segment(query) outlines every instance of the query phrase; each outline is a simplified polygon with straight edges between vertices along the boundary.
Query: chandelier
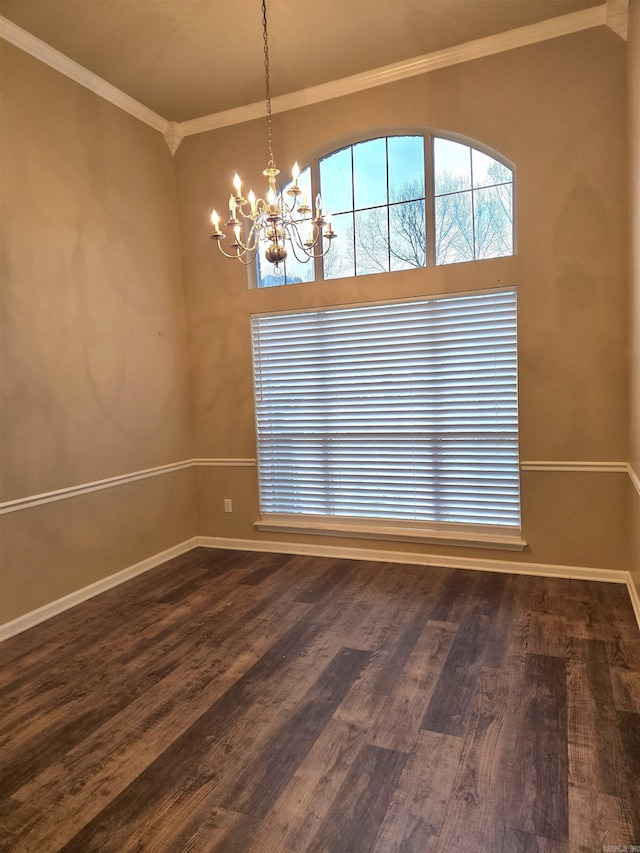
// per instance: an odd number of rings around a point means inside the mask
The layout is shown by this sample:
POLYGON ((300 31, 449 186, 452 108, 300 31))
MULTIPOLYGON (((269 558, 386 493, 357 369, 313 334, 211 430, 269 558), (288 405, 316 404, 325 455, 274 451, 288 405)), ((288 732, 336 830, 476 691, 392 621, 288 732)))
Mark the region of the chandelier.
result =
POLYGON ((267 179, 266 198, 257 198, 251 189, 245 198, 242 194, 242 182, 237 172, 233 179, 233 190, 229 198, 229 217, 225 225, 231 230, 232 240, 229 247, 233 252, 227 253, 221 244, 226 235, 220 230, 220 217, 215 208, 211 214, 212 231, 211 238, 216 241, 222 254, 247 265, 255 261, 261 246, 265 246, 264 257, 273 264, 275 273, 280 274, 280 263, 286 259, 289 245, 297 261, 304 262, 324 256, 330 249, 332 240, 337 236, 333 229, 330 214, 323 212, 321 197, 317 195, 315 201, 315 215, 298 184, 300 171, 297 161, 292 168, 292 183, 285 193, 277 194, 276 177, 281 173, 275 164, 272 147, 272 113, 271 104, 266 0, 262 0, 262 13, 266 102, 268 133, 268 166, 262 173, 267 179))

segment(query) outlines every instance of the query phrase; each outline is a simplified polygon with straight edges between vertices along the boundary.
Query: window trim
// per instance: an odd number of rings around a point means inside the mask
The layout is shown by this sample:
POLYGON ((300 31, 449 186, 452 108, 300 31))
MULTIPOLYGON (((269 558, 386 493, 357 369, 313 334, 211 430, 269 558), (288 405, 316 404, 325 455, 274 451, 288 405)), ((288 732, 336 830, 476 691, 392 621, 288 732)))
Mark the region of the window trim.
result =
POLYGON ((305 515, 302 521, 299 516, 270 514, 254 523, 254 528, 264 532, 275 532, 295 534, 303 534, 411 542, 423 544, 449 545, 476 548, 486 548, 515 551, 522 551, 529 544, 522 537, 519 530, 511 534, 504 532, 504 528, 480 525, 468 525, 471 530, 453 530, 445 526, 431 525, 415 522, 411 524, 399 522, 392 524, 382 522, 378 524, 356 518, 351 519, 344 517, 340 520, 334 517, 305 515))

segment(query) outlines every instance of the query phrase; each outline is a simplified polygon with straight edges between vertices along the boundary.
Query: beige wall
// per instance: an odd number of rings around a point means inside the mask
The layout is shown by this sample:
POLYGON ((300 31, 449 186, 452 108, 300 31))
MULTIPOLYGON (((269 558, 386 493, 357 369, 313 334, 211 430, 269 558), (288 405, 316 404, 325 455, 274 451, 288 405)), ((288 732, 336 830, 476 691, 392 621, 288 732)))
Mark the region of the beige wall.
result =
MULTIPOLYGON (((628 50, 629 153, 630 231, 630 269, 629 273, 630 293, 630 406, 629 429, 629 459, 636 476, 640 478, 640 0, 631 0, 629 7, 628 50)), ((631 503, 632 570, 637 589, 640 596, 640 494, 632 488, 631 503)))
MULTIPOLYGON (((2 42, 2 104, 1 315, 2 361, 0 377, 0 502, 154 467, 191 457, 192 449, 183 298, 173 162, 162 135, 24 53, 2 42)), ((191 471, 0 516, 0 624, 176 544, 196 533, 191 471)))
MULTIPOLYGON (((626 461, 627 455, 626 115, 624 42, 605 27, 444 70, 275 117, 275 151, 280 167, 330 149, 343 140, 392 128, 439 128, 465 134, 497 149, 517 164, 518 255, 510 258, 264 290, 249 290, 243 268, 219 256, 208 236, 207 212, 213 204, 224 210, 233 169, 258 191, 264 156, 264 122, 249 123, 187 138, 175 155, 193 392, 196 456, 209 457, 251 457, 255 455, 249 332, 250 313, 513 285, 519 288, 521 455, 524 460, 626 461)), ((627 480, 624 474, 526 473, 523 477, 523 528, 530 545, 523 560, 612 568, 628 568, 627 480)), ((209 469, 198 472, 201 535, 268 539, 252 529, 257 516, 256 469, 209 469), (232 516, 221 511, 224 496, 235 500, 232 516)), ((342 543, 375 548, 381 543, 338 540, 342 543)), ((473 555, 468 549, 451 549, 450 554, 473 555)), ((317 537, 308 541, 324 545, 333 541, 317 537)), ((484 553, 499 560, 501 552, 484 553)))

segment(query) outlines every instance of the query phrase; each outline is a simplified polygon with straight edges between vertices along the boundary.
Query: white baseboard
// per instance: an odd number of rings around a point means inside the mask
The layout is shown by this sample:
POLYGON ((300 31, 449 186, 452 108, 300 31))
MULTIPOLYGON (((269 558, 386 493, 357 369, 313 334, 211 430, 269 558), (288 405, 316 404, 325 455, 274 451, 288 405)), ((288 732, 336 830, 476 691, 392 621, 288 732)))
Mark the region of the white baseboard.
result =
POLYGON ((321 545, 216 537, 199 536, 188 539, 177 545, 52 602, 0 626, 0 642, 26 630, 80 603, 122 583, 196 547, 290 554, 421 565, 569 579, 621 583, 627 586, 632 605, 640 629, 640 599, 629 572, 596 568, 460 557, 451 557, 432 554, 321 545))
POLYGON ((197 544, 196 536, 127 568, 106 577, 0 626, 0 642, 26 630, 80 603, 120 584, 194 548, 197 544))
POLYGON ((639 628, 640 628, 640 596, 630 573, 627 583, 628 591, 639 628))
POLYGON ((400 563, 507 573, 628 584, 629 573, 625 571, 563 565, 543 564, 520 561, 494 560, 478 558, 444 556, 426 553, 413 553, 397 551, 308 544, 198 536, 197 543, 202 547, 307 555, 382 562, 400 563))

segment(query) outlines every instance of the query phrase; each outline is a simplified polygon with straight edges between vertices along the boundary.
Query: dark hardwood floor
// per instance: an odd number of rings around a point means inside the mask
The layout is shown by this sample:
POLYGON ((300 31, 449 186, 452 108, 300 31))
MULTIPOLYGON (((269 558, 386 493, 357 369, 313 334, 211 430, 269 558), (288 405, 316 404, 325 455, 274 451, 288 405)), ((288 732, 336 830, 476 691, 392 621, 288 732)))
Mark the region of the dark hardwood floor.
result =
POLYGON ((15 853, 131 853, 141 851, 200 853, 310 853, 370 851, 377 853, 573 853, 640 846, 640 635, 623 585, 319 558, 197 549, 0 645, 0 850, 15 853))

